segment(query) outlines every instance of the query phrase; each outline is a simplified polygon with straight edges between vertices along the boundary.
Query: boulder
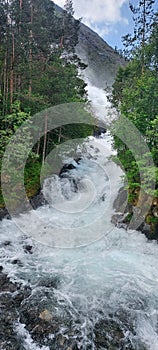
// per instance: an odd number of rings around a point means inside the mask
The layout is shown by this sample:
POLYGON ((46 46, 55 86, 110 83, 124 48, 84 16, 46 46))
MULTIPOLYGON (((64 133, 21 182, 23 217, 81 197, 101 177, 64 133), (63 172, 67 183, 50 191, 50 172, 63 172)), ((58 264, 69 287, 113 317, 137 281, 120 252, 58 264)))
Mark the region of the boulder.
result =
POLYGON ((69 163, 64 164, 59 173, 59 177, 65 177, 68 172, 69 174, 69 170, 70 172, 71 170, 76 168, 77 164, 79 164, 82 158, 78 157, 80 158, 75 158, 74 161, 75 162, 69 163))
POLYGON ((48 204, 48 203, 45 198, 41 190, 41 188, 38 193, 29 200, 30 203, 33 209, 36 209, 41 206, 44 205, 48 204))
POLYGON ((4 207, 5 208, 0 208, 0 221, 3 219, 10 219, 11 218, 9 213, 7 209, 4 207))
POLYGON ((117 196, 115 200, 114 199, 113 208, 117 211, 115 212, 119 212, 124 213, 127 205, 127 201, 128 195, 127 190, 122 187, 119 191, 117 196))

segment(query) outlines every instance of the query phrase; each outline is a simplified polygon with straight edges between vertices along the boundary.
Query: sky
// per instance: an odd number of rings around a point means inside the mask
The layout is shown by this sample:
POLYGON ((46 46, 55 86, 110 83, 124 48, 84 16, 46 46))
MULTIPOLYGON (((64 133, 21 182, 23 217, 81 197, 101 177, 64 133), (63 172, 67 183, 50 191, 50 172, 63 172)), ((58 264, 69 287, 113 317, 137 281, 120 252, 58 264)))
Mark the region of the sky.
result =
MULTIPOLYGON (((122 36, 132 32, 133 25, 132 16, 131 12, 129 8, 129 0, 73 0, 73 5, 75 12, 75 18, 82 18, 82 22, 87 25, 96 32, 110 45, 115 48, 122 49, 123 47, 122 40, 122 36)), ((62 7, 64 6, 65 0, 54 0, 55 3, 62 7)))

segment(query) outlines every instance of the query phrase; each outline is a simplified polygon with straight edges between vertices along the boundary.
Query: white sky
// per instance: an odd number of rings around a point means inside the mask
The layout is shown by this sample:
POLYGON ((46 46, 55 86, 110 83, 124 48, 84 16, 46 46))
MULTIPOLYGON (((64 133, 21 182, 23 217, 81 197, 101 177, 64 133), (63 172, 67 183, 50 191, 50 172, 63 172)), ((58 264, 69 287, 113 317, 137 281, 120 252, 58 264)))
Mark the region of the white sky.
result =
MULTIPOLYGON (((101 36, 110 44, 114 46, 114 42, 108 42, 108 34, 112 33, 112 31, 114 36, 119 35, 119 25, 121 29, 126 27, 126 32, 122 34, 120 32, 120 37, 128 32, 128 28, 130 12, 128 6, 130 0, 73 0, 73 5, 75 12, 75 18, 82 18, 82 22, 89 26, 94 30, 101 36), (127 9, 127 11, 124 10, 127 9)), ((64 6, 65 0, 55 0, 55 3, 62 7, 64 6)), ((117 37, 116 40, 117 42, 117 37)))
MULTIPOLYGON (((128 0, 75 0, 73 1, 75 13, 76 18, 77 17, 82 17, 84 22, 98 22, 107 21, 112 23, 117 21, 124 20, 126 21, 126 18, 123 18, 121 14, 121 8, 123 4, 128 3, 128 0)), ((56 3, 60 6, 63 7, 65 2, 64 0, 56 0, 55 3, 56 3)))
MULTIPOLYGON (((87 25, 101 36, 107 43, 113 47, 117 46, 117 48, 123 48, 122 40, 122 36, 123 36, 129 33, 133 33, 133 25, 132 14, 129 8, 129 1, 131 1, 134 6, 138 6, 140 0, 73 0, 73 5, 75 12, 75 18, 82 18, 82 22, 87 25)), ((64 6, 66 0, 54 0, 55 3, 62 7, 64 6)), ((154 10, 158 10, 158 0, 155 0, 154 10)))

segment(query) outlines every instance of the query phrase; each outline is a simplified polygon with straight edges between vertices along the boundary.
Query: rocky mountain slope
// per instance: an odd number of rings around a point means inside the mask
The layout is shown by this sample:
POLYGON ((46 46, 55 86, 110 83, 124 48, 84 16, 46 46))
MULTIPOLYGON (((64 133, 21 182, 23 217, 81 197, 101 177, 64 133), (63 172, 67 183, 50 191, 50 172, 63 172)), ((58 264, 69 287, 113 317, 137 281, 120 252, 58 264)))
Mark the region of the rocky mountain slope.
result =
MULTIPOLYGON (((99 88, 104 88, 113 84, 115 76, 119 66, 125 65, 125 60, 111 47, 95 32, 87 26, 81 23, 79 33, 79 42, 76 48, 76 52, 83 62, 88 65, 84 73, 84 76, 87 77, 91 84, 99 88)), ((64 11, 57 5, 55 5, 56 11, 60 13, 60 12, 64 11)))
POLYGON ((111 47, 96 33, 88 27, 81 23, 79 34, 79 42, 76 48, 76 52, 83 62, 87 64, 88 66, 85 71, 85 76, 88 76, 90 83, 95 86, 99 88, 104 88, 112 85, 117 71, 119 66, 125 65, 124 59, 120 57, 120 55, 111 47))

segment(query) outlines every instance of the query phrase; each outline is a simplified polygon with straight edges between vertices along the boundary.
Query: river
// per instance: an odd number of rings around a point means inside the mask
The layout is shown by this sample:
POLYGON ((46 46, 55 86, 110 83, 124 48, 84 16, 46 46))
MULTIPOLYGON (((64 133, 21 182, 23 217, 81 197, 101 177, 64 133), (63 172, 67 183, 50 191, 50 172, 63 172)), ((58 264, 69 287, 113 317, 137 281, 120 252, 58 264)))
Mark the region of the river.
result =
MULTIPOLYGON (((83 148, 78 150, 78 156, 83 156, 77 162, 63 153, 63 164, 70 161, 75 167, 68 172, 68 176, 60 177, 54 174, 44 181, 43 192, 48 204, 39 208, 20 215, 10 220, 3 220, 0 224, 1 239, 0 252, 0 264, 12 281, 16 281, 30 287, 29 295, 24 298, 18 308, 19 315, 13 326, 20 344, 18 349, 31 350, 73 349, 92 350, 125 350, 158 350, 158 247, 156 242, 149 242, 139 231, 119 229, 111 223, 111 217, 114 212, 113 203, 122 184, 122 170, 108 157, 112 154, 111 139, 107 133, 98 138, 90 137, 85 142, 83 148), (36 331, 43 319, 48 329, 36 331), (30 246, 31 254, 25 248, 30 246), (33 309, 34 317, 30 315, 33 309)), ((94 93, 98 99, 99 92, 89 87, 90 98, 94 93)), ((4 345, 4 350, 10 349, 4 345)))

